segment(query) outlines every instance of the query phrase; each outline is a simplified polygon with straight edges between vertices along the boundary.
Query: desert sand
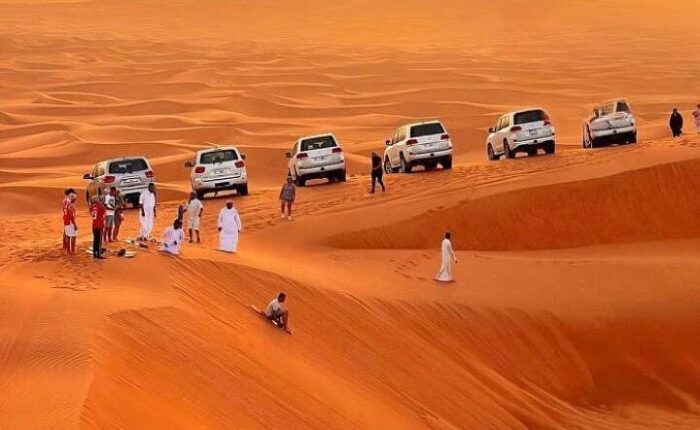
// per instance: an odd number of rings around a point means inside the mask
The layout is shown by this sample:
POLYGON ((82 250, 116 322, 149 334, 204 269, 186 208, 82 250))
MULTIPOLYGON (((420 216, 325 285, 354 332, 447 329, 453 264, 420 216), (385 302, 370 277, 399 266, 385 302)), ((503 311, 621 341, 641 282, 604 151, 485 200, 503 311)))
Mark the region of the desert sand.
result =
MULTIPOLYGON (((588 429, 700 429, 700 137, 693 135, 689 111, 700 99, 697 1, 404 1, 111 1, 1 1, 0 6, 0 347, 0 429, 588 429), (248 156, 251 196, 234 199, 245 226, 237 256, 216 252, 215 217, 227 197, 206 199, 202 245, 185 245, 179 259, 140 249, 134 259, 111 258, 98 264, 81 252, 73 259, 60 254, 60 203, 64 187, 86 188, 82 176, 99 160, 122 155, 146 155, 153 163, 159 185, 158 233, 170 223, 189 190, 189 172, 182 165, 208 142, 237 144, 248 156), (403 122, 440 117, 456 143, 454 170, 387 176, 388 192, 369 196, 368 156, 403 122), (294 222, 279 220, 277 196, 286 174, 284 154, 298 136, 332 130, 344 146, 351 176, 346 184, 315 183, 298 191, 294 222), (557 154, 488 163, 483 144, 486 130, 499 113, 524 105, 548 108, 559 133, 557 154), (581 151, 580 124, 596 102, 619 96, 628 98, 640 124, 640 144, 581 151), (288 294, 293 336, 276 329, 249 310, 249 304, 263 305, 282 289, 288 294), (439 286, 431 280, 439 265, 439 243, 445 229, 452 230, 459 260, 455 283, 439 286), (677 141, 668 137, 667 115, 675 105, 686 115, 686 135, 677 141)), ((90 243, 87 207, 79 200, 80 251, 90 243)), ((137 212, 127 211, 122 237, 133 237, 138 230, 137 212)))

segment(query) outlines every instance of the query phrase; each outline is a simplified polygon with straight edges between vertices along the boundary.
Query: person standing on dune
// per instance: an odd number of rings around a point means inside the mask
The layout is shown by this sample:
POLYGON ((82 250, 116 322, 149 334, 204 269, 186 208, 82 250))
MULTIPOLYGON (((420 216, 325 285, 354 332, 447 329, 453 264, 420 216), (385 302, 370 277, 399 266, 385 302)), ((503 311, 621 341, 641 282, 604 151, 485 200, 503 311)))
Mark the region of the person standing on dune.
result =
POLYGON ((103 242, 112 242, 113 237, 112 233, 114 225, 114 221, 116 208, 116 199, 114 190, 117 188, 111 187, 108 193, 104 197, 104 203, 106 210, 105 221, 105 225, 103 233, 103 242))
POLYGON ((442 260, 440 269, 435 278, 436 281, 441 282, 453 282, 452 269, 452 263, 457 264, 457 259, 451 243, 451 233, 447 231, 441 245, 441 254, 442 260))
POLYGON ((93 242, 92 249, 93 258, 98 259, 105 259, 102 255, 102 245, 103 231, 105 223, 105 219, 106 209, 104 205, 100 200, 98 196, 93 196, 91 199, 90 212, 92 219, 93 242))
POLYGON ((200 232, 200 224, 201 218, 203 211, 203 204, 197 196, 196 192, 191 192, 190 197, 185 209, 188 215, 189 231, 189 242, 192 243, 193 241, 193 230, 196 234, 197 238, 197 243, 201 243, 200 232))
POLYGON ((698 103, 692 113, 692 114, 694 118, 694 122, 696 129, 697 133, 700 134, 700 103, 698 103))
POLYGON ((121 197, 119 189, 115 187, 111 187, 110 192, 114 194, 115 202, 114 225, 112 233, 112 240, 117 242, 120 228, 121 224, 123 220, 123 211, 125 204, 123 198, 121 197))
POLYGON ((679 137, 682 135, 683 122, 683 118, 681 114, 676 107, 674 108, 669 120, 669 125, 671 129, 674 138, 679 137))
POLYGON ((280 201, 281 218, 284 219, 285 217, 289 220, 293 219, 292 218, 292 210, 293 204, 295 200, 296 194, 296 188, 293 180, 291 176, 289 176, 286 183, 282 186, 279 197, 280 201))
POLYGON ((140 235, 139 240, 145 241, 149 240, 152 232, 154 221, 156 217, 156 204, 155 183, 150 183, 147 190, 144 190, 141 194, 139 199, 141 232, 140 235))
POLYGON ((219 241, 219 250, 226 252, 233 253, 237 252, 237 246, 239 238, 239 234, 242 229, 242 225, 238 211, 234 208, 233 201, 229 200, 224 208, 220 212, 218 221, 219 241))
POLYGON ((383 180, 383 172, 382 159, 376 152, 372 152, 371 157, 371 188, 370 192, 372 195, 375 191, 375 186, 377 181, 381 187, 383 192, 386 190, 383 180))
POLYGON ((63 213, 64 233, 64 248, 67 253, 71 255, 75 255, 75 247, 78 228, 75 219, 77 195, 73 192, 71 192, 64 201, 63 213))
MULTIPOLYGON (((74 188, 66 188, 64 191, 64 197, 62 201, 62 211, 64 223, 64 227, 67 225, 65 224, 67 213, 68 206, 71 204, 70 197, 71 194, 75 194, 74 188)), ((63 250, 68 251, 69 239, 66 233, 66 229, 64 228, 63 236, 63 250)))

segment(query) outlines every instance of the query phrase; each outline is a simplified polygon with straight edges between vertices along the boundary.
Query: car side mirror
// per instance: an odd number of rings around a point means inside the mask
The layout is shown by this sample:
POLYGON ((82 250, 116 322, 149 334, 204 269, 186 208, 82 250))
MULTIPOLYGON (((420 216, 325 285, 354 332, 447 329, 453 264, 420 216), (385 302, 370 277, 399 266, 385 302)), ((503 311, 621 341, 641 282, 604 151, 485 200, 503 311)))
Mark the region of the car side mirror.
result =
POLYGON ((93 179, 92 175, 88 173, 87 173, 83 175, 83 179, 88 180, 89 180, 93 179))
POLYGON ((292 156, 290 152, 286 152, 285 154, 285 158, 290 159, 292 158, 292 156))
POLYGON ((391 141, 390 140, 386 140, 385 143, 386 146, 390 146, 391 145, 391 141))
POLYGON ((184 165, 185 167, 190 168, 194 167, 194 163, 191 161, 187 161, 184 165))
POLYGON ((247 158, 245 154, 241 154, 241 156, 242 160, 246 160, 247 158))

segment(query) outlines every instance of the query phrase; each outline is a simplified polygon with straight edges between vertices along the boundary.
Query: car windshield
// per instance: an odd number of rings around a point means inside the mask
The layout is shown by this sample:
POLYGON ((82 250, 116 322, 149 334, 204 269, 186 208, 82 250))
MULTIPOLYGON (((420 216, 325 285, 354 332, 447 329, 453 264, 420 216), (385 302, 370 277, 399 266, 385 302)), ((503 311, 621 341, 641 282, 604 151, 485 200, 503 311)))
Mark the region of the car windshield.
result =
POLYGON ((238 160, 238 155, 235 150, 222 150, 218 151, 207 152, 200 155, 200 164, 212 164, 238 160))
POLYGON ((519 112, 514 115, 514 124, 516 125, 530 123, 547 120, 548 118, 547 114, 542 110, 530 110, 532 111, 519 112))
POLYGON ((148 170, 148 166, 146 161, 142 158, 137 158, 133 159, 128 159, 110 162, 108 170, 110 174, 117 174, 132 173, 134 172, 148 170))
POLYGON ((625 101, 619 101, 617 104, 617 111, 620 112, 630 112, 630 109, 628 105, 625 101))
POLYGON ((303 153, 303 151, 309 151, 327 148, 332 148, 337 146, 337 145, 332 135, 325 136, 321 136, 302 140, 300 149, 303 153))
POLYGON ((434 123, 430 123, 413 126, 411 128, 411 137, 415 138, 424 136, 440 134, 444 133, 444 129, 440 122, 436 122, 434 123))

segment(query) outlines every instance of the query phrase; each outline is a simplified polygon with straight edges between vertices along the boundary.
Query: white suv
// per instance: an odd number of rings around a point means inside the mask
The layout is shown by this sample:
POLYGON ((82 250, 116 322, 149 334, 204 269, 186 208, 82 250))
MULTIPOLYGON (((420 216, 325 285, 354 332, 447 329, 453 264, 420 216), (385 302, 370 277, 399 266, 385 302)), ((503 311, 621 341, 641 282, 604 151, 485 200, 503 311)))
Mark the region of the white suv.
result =
POLYGON ((539 108, 532 108, 509 113, 500 116, 489 130, 486 145, 487 153, 489 160, 498 160, 502 155, 508 158, 515 158, 517 152, 525 152, 530 156, 537 155, 538 149, 542 149, 548 154, 553 154, 555 150, 555 130, 546 111, 539 108))
POLYGON ((90 181, 86 188, 86 197, 89 205, 91 197, 103 195, 107 190, 113 186, 118 188, 124 201, 131 203, 135 206, 139 203, 139 199, 141 192, 147 189, 149 184, 155 181, 155 174, 149 162, 145 157, 139 156, 133 156, 103 161, 96 164, 91 173, 87 173, 82 177, 86 180, 90 181))
POLYGON ((236 190, 238 194, 243 196, 248 195, 248 179, 244 155, 234 146, 223 146, 198 151, 194 163, 189 161, 184 165, 191 168, 191 180, 192 188, 197 194, 199 199, 203 199, 206 193, 228 190, 236 190))
POLYGON ((346 164, 344 154, 334 134, 328 133, 313 136, 303 137, 297 140, 291 153, 285 153, 288 160, 288 173, 298 186, 305 186, 307 180, 325 178, 332 182, 337 181, 346 182, 346 164))
POLYGON ((637 143, 637 130, 635 118, 631 111, 627 102, 623 98, 606 102, 594 108, 593 115, 585 121, 583 128, 582 144, 583 148, 594 148, 603 144, 622 143, 637 143))
POLYGON ((432 170, 439 164, 445 169, 451 169, 452 165, 453 148, 451 140, 442 124, 438 121, 425 122, 409 124, 398 128, 391 140, 386 140, 386 147, 384 153, 384 169, 386 173, 396 173, 400 171, 404 173, 410 173, 415 166, 422 165, 427 170, 432 170))

